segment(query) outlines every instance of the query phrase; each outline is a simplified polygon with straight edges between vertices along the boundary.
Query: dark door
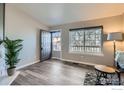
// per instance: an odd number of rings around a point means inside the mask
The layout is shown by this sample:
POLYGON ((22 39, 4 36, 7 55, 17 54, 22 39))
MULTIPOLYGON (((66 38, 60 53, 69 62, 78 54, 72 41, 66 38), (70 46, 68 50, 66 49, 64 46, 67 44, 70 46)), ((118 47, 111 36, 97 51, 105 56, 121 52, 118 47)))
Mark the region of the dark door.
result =
POLYGON ((40 31, 40 61, 44 61, 50 59, 51 57, 51 33, 47 31, 41 30, 40 31))

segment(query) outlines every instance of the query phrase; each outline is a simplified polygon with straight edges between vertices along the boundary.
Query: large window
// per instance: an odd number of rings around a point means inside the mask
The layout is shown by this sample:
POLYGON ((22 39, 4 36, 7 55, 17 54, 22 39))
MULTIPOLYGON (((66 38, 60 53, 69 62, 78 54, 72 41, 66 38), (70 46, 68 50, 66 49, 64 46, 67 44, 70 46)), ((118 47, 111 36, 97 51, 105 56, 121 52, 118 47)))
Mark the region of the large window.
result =
POLYGON ((100 27, 92 27, 86 28, 74 29, 70 29, 69 34, 70 43, 69 44, 69 48, 70 52, 79 53, 101 53, 102 51, 102 26, 98 26, 100 27))
POLYGON ((61 51, 61 35, 60 31, 56 31, 58 32, 52 32, 52 45, 53 51, 61 51))

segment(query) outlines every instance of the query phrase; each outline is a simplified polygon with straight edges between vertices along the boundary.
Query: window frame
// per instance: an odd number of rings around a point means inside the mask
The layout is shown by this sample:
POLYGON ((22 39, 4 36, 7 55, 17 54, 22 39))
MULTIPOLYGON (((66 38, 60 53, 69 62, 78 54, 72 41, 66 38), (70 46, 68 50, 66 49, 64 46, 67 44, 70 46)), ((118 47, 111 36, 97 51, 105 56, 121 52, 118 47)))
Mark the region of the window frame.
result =
MULTIPOLYGON (((96 26, 88 27, 79 28, 69 29, 69 53, 83 54, 87 54, 96 55, 103 55, 103 26, 101 24, 100 26, 96 26), (100 48, 101 46, 101 52, 98 53, 92 52, 91 53, 85 52, 85 49, 84 50, 84 52, 80 51, 72 51, 70 48, 71 43, 70 38, 70 33, 71 31, 75 31, 78 30, 76 31, 80 30, 89 30, 90 29, 101 29, 101 43, 100 48)), ((86 47, 85 44, 86 40, 85 42, 85 31, 84 32, 84 48, 86 47)), ((94 46, 90 46, 88 47, 92 47, 94 46)))

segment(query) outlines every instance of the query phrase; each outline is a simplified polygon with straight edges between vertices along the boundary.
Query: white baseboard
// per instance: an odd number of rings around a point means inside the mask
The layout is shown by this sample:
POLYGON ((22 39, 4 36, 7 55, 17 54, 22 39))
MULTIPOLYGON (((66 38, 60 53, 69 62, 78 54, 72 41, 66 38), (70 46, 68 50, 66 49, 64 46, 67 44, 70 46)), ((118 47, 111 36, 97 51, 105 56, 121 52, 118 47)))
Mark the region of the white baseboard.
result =
POLYGON ((61 61, 65 61, 69 62, 78 63, 86 65, 92 66, 99 65, 94 63, 88 62, 78 61, 74 60, 62 59, 61 60, 61 61))
POLYGON ((18 70, 31 65, 36 63, 40 62, 40 60, 36 60, 38 61, 31 62, 27 64, 20 66, 16 68, 18 70))
POLYGON ((62 60, 61 59, 61 58, 56 57, 52 57, 52 59, 62 60))
POLYGON ((62 59, 63 58, 52 57, 52 59, 57 59, 58 60, 70 62, 75 63, 80 63, 81 64, 93 66, 97 65, 99 65, 94 63, 88 62, 78 61, 74 60, 62 59))

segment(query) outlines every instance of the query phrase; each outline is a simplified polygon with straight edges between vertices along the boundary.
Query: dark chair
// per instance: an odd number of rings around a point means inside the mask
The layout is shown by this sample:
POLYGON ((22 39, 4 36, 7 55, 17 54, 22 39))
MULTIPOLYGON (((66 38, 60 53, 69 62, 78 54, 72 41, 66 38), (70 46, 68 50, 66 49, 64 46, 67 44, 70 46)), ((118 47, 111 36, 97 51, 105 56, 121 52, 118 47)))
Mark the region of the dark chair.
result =
POLYGON ((116 51, 115 63, 115 67, 120 71, 118 72, 124 72, 124 51, 116 51))
POLYGON ((117 69, 117 71, 118 69, 120 73, 124 73, 124 65, 120 64, 122 63, 116 62, 115 61, 116 65, 115 65, 117 69))
POLYGON ((115 66, 117 74, 118 74, 119 84, 120 86, 121 84, 121 73, 124 73, 124 65, 120 64, 119 62, 115 62, 115 66))

